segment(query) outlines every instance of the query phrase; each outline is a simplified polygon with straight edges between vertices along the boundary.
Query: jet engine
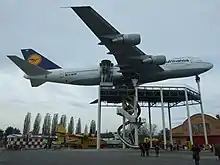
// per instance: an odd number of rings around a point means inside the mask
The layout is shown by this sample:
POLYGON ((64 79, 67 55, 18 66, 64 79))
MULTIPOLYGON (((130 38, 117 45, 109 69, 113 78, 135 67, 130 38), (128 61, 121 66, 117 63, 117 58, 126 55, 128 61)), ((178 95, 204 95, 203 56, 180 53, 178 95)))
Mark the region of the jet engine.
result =
POLYGON ((113 43, 127 44, 132 45, 136 45, 140 44, 141 40, 141 38, 139 34, 124 34, 120 35, 113 39, 112 40, 113 43))
POLYGON ((144 63, 148 63, 153 64, 162 65, 166 63, 166 57, 163 55, 156 55, 158 56, 153 56, 146 58, 141 61, 144 63))

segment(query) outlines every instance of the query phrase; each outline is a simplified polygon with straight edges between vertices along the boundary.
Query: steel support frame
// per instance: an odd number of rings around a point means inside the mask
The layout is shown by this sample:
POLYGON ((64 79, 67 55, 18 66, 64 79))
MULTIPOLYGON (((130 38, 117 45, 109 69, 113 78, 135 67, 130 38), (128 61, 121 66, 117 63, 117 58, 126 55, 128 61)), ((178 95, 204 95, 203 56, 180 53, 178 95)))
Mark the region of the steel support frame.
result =
MULTIPOLYGON (((156 102, 152 103, 143 101, 138 101, 140 107, 148 107, 149 109, 149 116, 151 119, 151 108, 156 107, 160 107, 162 112, 162 116, 164 139, 164 148, 166 148, 166 132, 164 128, 165 128, 165 121, 164 112, 164 108, 168 108, 168 112, 172 107, 179 107, 184 106, 188 107, 191 105, 195 105, 200 104, 201 106, 201 100, 190 100, 173 103, 164 103, 163 100, 163 87, 160 87, 161 103, 160 105, 158 102, 156 102)), ((103 87, 99 87, 99 97, 98 95, 100 101, 98 101, 98 112, 97 137, 97 149, 100 149, 100 142, 101 124, 101 107, 120 107, 122 106, 121 103, 116 104, 112 103, 108 103, 108 101, 101 101, 101 88, 103 87)), ((182 90, 184 87, 184 91, 187 91, 188 94, 187 88, 182 86, 182 90)), ((152 144, 152 136, 151 138, 151 146, 152 144)), ((152 125, 151 121, 149 121, 149 122, 151 123, 150 128, 152 125)), ((171 127, 171 121, 170 122, 169 126, 171 127)), ((172 135, 172 129, 170 132, 171 132, 172 135)), ((151 131, 152 133, 152 129, 151 127, 151 131)), ((172 139, 171 143, 172 145, 172 141, 173 141, 172 139)), ((171 137, 173 136, 171 135, 170 135, 171 137)), ((171 118, 169 119, 171 120, 171 118)))
POLYGON ((151 109, 150 102, 148 102, 149 106, 148 104, 148 108, 149 122, 150 136, 150 146, 152 149, 153 144, 152 146, 152 126, 151 113, 151 109))
POLYGON ((101 149, 100 148, 100 141, 101 127, 101 85, 99 85, 98 92, 98 106, 97 121, 97 150, 101 149))
MULTIPOLYGON (((135 90, 134 99, 134 107, 133 105, 134 109, 134 115, 138 121, 137 116, 137 110, 138 96, 138 89, 137 85, 138 79, 132 79, 132 82, 135 90)), ((134 124, 135 134, 135 144, 137 147, 139 142, 138 137, 138 125, 134 124)))
MULTIPOLYGON (((181 107, 186 106, 186 102, 185 101, 181 101, 181 102, 172 103, 168 103, 170 104, 169 107, 167 103, 164 103, 164 108, 166 108, 181 107)), ((106 101, 102 101, 102 107, 121 107, 121 103, 109 103, 106 101)), ((189 106, 192 105, 196 105, 200 104, 200 101, 188 100, 188 104, 189 106)), ((140 101, 138 102, 141 108, 142 107, 149 107, 147 100, 146 102, 144 101, 140 101)), ((149 106, 152 108, 161 108, 161 105, 158 101, 157 103, 153 103, 149 106)))
POLYGON ((191 121, 189 108, 188 101, 188 94, 185 88, 185 92, 186 106, 187 113, 188 123, 188 129, 190 140, 191 145, 193 145, 193 141, 192 130, 191 121))
POLYGON ((164 149, 166 149, 167 143, 166 135, 165 120, 164 106, 163 95, 163 89, 161 86, 160 91, 161 103, 162 107, 161 105, 162 117, 163 134, 164 146, 164 149))
POLYGON ((173 141, 172 130, 172 122, 171 113, 171 109, 169 105, 169 102, 168 104, 168 118, 169 122, 170 136, 170 141, 171 145, 173 145, 173 141))

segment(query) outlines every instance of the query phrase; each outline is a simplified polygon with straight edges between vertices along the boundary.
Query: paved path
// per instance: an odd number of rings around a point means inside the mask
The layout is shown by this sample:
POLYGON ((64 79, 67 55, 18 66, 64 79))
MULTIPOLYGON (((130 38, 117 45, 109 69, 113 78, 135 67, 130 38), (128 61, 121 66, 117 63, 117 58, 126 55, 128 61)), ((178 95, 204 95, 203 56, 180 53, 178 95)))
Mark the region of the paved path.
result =
MULTIPOLYGON (((154 153, 150 153, 150 157, 140 157, 140 153, 137 151, 131 151, 127 150, 123 152, 124 151, 118 150, 113 150, 109 149, 109 150, 98 151, 88 149, 90 150, 58 150, 54 151, 50 150, 46 151, 46 150, 40 151, 42 150, 33 151, 35 150, 29 151, 8 151, 1 153, 3 151, 0 151, 0 165, 4 164, 13 165, 21 164, 24 165, 68 165, 73 164, 88 165, 92 164, 97 165, 139 165, 143 165, 147 163, 154 165, 189 165, 194 164, 192 158, 191 152, 161 152, 160 158, 156 158, 154 153)), ((220 161, 216 160, 215 156, 208 152, 203 152, 201 155, 201 165, 219 165, 220 161)))

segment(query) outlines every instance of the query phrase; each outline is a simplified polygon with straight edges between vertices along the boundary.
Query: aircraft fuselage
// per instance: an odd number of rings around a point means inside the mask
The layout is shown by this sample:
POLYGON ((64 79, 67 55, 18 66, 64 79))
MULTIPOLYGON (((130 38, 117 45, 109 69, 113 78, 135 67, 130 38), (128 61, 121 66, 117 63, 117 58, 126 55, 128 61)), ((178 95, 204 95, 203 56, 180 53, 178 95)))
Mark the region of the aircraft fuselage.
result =
MULTIPOLYGON (((211 63, 202 61, 198 59, 190 58, 186 58, 186 60, 176 59, 171 60, 167 61, 164 65, 160 65, 161 68, 163 68, 163 71, 158 72, 151 74, 151 71, 149 70, 144 71, 140 74, 139 85, 151 82, 159 81, 173 78, 177 78, 188 77, 198 75, 207 71, 211 69, 214 66, 211 63)), ((50 73, 46 75, 30 76, 26 75, 24 77, 28 79, 37 79, 44 80, 47 82, 61 83, 66 84, 79 85, 90 86, 95 85, 99 85, 100 81, 100 73, 99 66, 95 68, 78 70, 70 69, 62 69, 48 70, 52 73, 50 73)), ((113 80, 115 83, 123 80, 123 75, 119 72, 120 68, 118 67, 114 67, 113 70, 113 80)))

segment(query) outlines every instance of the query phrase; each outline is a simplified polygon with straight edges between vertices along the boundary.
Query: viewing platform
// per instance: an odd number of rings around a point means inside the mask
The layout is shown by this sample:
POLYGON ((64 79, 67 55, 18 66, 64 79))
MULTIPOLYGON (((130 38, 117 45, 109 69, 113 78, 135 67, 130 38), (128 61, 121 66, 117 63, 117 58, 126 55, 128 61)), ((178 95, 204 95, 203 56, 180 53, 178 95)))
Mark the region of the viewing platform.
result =
MULTIPOLYGON (((193 105, 200 104, 200 94, 194 89, 188 86, 175 86, 177 87, 169 86, 139 86, 138 89, 138 102, 141 107, 148 107, 150 102, 150 107, 161 107, 161 100, 160 91, 162 87, 163 95, 163 99, 164 107, 169 107, 169 108, 173 107, 184 106, 186 105, 185 90, 187 91, 188 97, 188 103, 189 105, 193 105)), ((135 91, 133 90, 135 89, 129 89, 126 87, 122 87, 118 88, 114 87, 107 87, 107 86, 101 88, 101 98, 102 106, 105 107, 120 107, 122 102, 123 98, 127 96, 133 96, 135 91)), ((94 100, 94 101, 89 104, 94 104, 98 103, 98 100, 94 100)))

